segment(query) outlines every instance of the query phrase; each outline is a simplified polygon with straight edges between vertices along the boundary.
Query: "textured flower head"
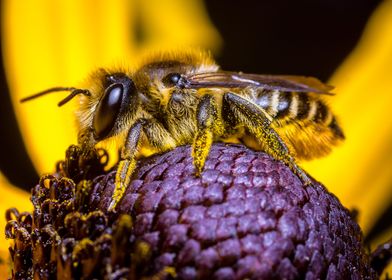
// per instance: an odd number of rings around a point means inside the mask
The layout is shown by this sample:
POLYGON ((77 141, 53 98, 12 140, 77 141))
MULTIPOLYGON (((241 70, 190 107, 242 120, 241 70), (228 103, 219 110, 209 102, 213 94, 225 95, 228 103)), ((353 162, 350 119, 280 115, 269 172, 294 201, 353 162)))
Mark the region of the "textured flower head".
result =
POLYGON ((215 144, 206 163, 206 169, 200 178, 195 178, 189 147, 180 147, 170 152, 142 160, 125 195, 118 205, 115 213, 107 211, 114 186, 115 171, 101 172, 106 154, 99 153, 87 161, 82 161, 79 148, 71 147, 68 151, 66 160, 60 164, 58 174, 45 176, 32 191, 33 213, 19 213, 12 208, 8 213, 7 236, 16 240, 11 250, 14 279, 23 279, 34 276, 40 279, 57 277, 61 279, 98 278, 112 279, 154 277, 158 279, 314 279, 318 278, 339 279, 377 279, 377 271, 372 268, 370 256, 363 247, 361 230, 348 211, 340 203, 337 198, 318 183, 305 187, 295 175, 283 164, 260 152, 255 152, 239 145, 215 144))

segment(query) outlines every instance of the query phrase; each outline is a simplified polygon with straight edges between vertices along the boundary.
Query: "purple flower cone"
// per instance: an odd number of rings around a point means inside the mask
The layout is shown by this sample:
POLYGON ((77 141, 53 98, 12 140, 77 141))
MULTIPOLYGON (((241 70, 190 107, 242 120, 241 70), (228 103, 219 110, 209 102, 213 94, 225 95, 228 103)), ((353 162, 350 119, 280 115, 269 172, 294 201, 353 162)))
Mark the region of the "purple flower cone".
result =
POLYGON ((115 171, 101 175, 99 160, 80 165, 77 150, 73 150, 73 156, 68 155, 59 173, 72 179, 46 177, 32 190, 33 214, 19 213, 13 208, 8 213, 7 236, 16 240, 10 251, 14 265, 12 278, 17 279, 27 279, 32 276, 41 279, 96 279, 149 279, 270 279, 377 279, 378 275, 371 265, 371 258, 363 247, 361 230, 346 208, 319 183, 307 187, 282 163, 261 152, 256 152, 239 145, 214 144, 200 178, 195 178, 190 146, 180 147, 164 154, 141 160, 130 185, 114 213, 107 212, 114 186, 115 171), (30 257, 30 261, 22 261, 20 255, 30 257))

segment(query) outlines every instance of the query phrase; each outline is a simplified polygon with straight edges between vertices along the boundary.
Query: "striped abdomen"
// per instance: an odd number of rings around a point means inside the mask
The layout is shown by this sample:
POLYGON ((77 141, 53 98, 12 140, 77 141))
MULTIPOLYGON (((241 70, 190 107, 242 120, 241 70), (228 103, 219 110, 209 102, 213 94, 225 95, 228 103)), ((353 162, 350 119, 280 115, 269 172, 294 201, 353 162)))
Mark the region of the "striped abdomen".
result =
POLYGON ((279 121, 284 124, 289 124, 293 122, 300 121, 304 123, 311 123, 315 125, 327 127, 332 130, 336 137, 340 138, 344 138, 342 131, 338 125, 335 117, 331 111, 318 94, 312 93, 284 92, 280 91, 258 91, 255 97, 256 98, 255 102, 260 106, 275 120, 279 121))

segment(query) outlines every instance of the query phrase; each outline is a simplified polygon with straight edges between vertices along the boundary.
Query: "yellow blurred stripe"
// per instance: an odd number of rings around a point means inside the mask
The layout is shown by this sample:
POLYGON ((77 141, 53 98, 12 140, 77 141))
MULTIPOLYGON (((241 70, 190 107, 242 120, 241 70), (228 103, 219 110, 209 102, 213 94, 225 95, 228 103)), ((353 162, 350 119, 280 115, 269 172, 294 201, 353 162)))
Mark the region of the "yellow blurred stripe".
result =
POLYGON ((5 225, 6 223, 4 214, 6 210, 12 207, 16 207, 20 212, 32 210, 32 206, 29 199, 29 194, 11 185, 5 178, 1 172, 0 175, 0 214, 1 212, 0 224, 0 279, 7 279, 9 271, 8 258, 8 248, 11 241, 7 241, 5 238, 4 231, 5 225))
POLYGON ((392 186, 392 120, 390 116, 392 100, 391 86, 392 68, 392 9, 392 1, 385 1, 376 11, 369 21, 362 38, 357 47, 335 74, 330 83, 336 86, 337 95, 331 98, 331 105, 338 116, 348 139, 327 158, 304 164, 303 165, 313 176, 322 182, 334 193, 338 196, 346 207, 354 207, 360 210, 359 222, 366 233, 380 214, 392 200, 391 190, 392 186))
POLYGON ((136 0, 141 10, 140 19, 146 38, 140 47, 149 49, 156 48, 165 48, 176 46, 193 46, 207 48, 213 51, 217 51, 221 43, 221 39, 218 32, 213 26, 208 17, 202 1, 198 0, 189 0, 185 1, 179 0, 151 0, 147 1, 141 0, 136 0))

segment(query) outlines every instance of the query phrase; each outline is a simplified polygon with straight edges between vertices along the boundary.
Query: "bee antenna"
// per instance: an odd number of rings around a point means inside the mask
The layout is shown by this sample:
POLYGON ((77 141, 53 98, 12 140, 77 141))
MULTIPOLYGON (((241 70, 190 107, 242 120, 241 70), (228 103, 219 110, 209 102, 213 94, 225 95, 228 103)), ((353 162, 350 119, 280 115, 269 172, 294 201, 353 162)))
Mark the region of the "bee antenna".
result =
POLYGON ((65 98, 58 103, 58 106, 62 106, 68 102, 74 97, 79 94, 83 94, 87 96, 90 96, 91 94, 88 90, 84 89, 80 89, 72 87, 54 87, 30 96, 24 98, 20 100, 21 103, 31 100, 53 92, 67 91, 71 91, 71 93, 65 98))
POLYGON ((91 94, 89 90, 83 89, 73 89, 70 94, 58 103, 58 105, 59 107, 65 104, 71 100, 72 99, 79 94, 83 94, 87 96, 90 96, 91 94))

